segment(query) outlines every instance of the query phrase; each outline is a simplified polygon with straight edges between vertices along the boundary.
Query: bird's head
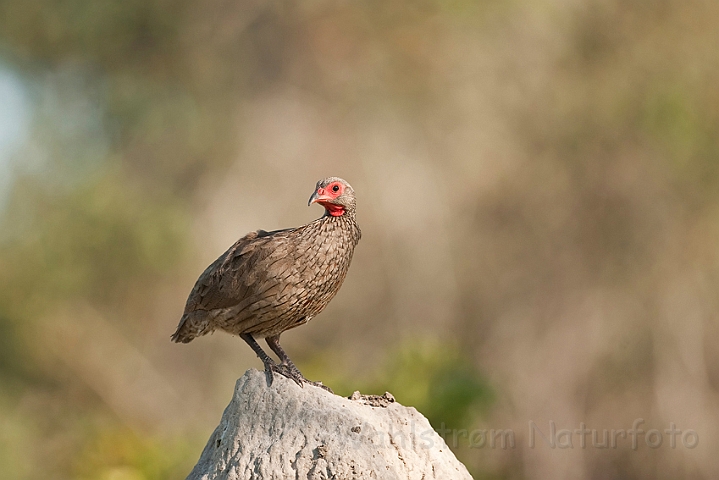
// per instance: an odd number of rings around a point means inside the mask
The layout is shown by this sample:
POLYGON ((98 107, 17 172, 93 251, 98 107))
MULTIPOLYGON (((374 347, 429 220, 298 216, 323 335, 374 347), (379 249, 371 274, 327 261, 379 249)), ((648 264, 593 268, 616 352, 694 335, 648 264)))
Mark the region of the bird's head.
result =
POLYGON ((354 212, 355 206, 355 198, 354 191, 350 184, 338 177, 329 177, 317 182, 315 191, 309 199, 308 206, 314 203, 318 203, 326 209, 327 214, 334 216, 339 216, 343 215, 347 212, 354 212))

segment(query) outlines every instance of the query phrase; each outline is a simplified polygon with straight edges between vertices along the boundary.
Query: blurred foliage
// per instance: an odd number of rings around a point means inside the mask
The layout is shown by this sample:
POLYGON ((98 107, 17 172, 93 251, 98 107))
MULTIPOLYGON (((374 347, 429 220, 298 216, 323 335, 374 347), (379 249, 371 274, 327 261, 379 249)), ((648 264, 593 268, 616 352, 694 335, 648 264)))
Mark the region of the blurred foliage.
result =
POLYGON ((72 478, 82 479, 115 480, 170 480, 184 477, 191 469, 197 456, 196 448, 181 438, 160 438, 141 436, 126 429, 109 427, 95 433, 87 439, 87 442, 73 459, 72 478))
POLYGON ((350 378, 340 376, 334 377, 328 366, 337 361, 330 355, 315 357, 309 362, 300 362, 300 368, 310 378, 322 378, 341 396, 350 396, 355 390, 373 394, 392 393, 398 402, 418 409, 435 428, 465 428, 482 419, 493 405, 496 395, 489 382, 457 344, 425 338, 411 338, 390 349, 379 366, 365 371, 361 376, 350 378))
POLYGON ((439 428, 443 423, 446 428, 465 428, 486 413, 493 403, 495 395, 488 382, 474 366, 468 355, 462 355, 456 345, 413 339, 400 346, 395 353, 391 355, 384 367, 379 369, 381 378, 365 390, 378 392, 387 391, 392 392, 400 403, 413 406, 425 415, 435 428, 439 428))
MULTIPOLYGON (((700 429, 701 449, 719 437, 717 323, 719 280, 719 83, 717 2, 699 0, 555 2, 418 1, 346 3, 111 1, 0 0, 0 67, 18 77, 30 102, 32 123, 23 146, 0 154, 12 173, 0 216, 0 461, 2 478, 178 478, 188 471, 227 400, 234 379, 257 360, 237 339, 214 336, 178 348, 167 341, 198 272, 234 239, 252 229, 300 224, 304 199, 316 179, 332 173, 347 177, 359 192, 363 237, 344 289, 320 319, 286 337, 307 378, 321 379, 342 394, 392 392, 400 402, 416 406, 435 425, 468 428, 478 424, 524 431, 528 419, 553 418, 564 425, 625 426, 638 416, 650 423, 700 429)), ((564 459, 520 449, 457 451, 478 478, 561 478, 580 471, 584 478, 717 478, 716 456, 666 450, 641 456, 619 451, 566 452, 564 459)))
POLYGON ((15 197, 7 210, 9 217, 5 221, 13 225, 12 237, 5 239, 1 247, 11 252, 4 271, 13 275, 5 278, 4 285, 17 295, 39 293, 43 298, 30 299, 39 302, 53 302, 59 299, 81 295, 96 302, 111 302, 113 295, 122 294, 121 287, 136 279, 167 273, 182 254, 182 234, 186 232, 187 222, 177 207, 155 195, 151 200, 137 192, 122 174, 110 172, 63 192, 50 192, 34 178, 18 179, 16 185, 22 193, 23 198, 15 197))

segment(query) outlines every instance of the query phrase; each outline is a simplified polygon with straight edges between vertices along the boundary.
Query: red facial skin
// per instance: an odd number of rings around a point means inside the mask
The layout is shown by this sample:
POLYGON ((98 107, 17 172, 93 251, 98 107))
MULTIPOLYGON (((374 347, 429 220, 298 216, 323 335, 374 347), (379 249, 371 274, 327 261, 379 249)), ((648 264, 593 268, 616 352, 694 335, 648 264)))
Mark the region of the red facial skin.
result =
POLYGON ((318 203, 324 207, 331 216, 340 216, 344 214, 345 210, 343 206, 333 203, 332 202, 344 192, 344 186, 338 182, 334 182, 323 188, 319 188, 316 192, 317 197, 314 202, 318 203))

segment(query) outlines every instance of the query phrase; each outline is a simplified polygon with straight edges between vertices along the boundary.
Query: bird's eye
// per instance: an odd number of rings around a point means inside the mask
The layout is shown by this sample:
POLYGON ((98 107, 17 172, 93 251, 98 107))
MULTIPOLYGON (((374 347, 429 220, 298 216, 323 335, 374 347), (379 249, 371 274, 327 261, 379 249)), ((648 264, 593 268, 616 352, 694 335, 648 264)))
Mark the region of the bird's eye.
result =
POLYGON ((338 192, 339 190, 339 185, 335 184, 332 188, 333 193, 334 192, 338 192))

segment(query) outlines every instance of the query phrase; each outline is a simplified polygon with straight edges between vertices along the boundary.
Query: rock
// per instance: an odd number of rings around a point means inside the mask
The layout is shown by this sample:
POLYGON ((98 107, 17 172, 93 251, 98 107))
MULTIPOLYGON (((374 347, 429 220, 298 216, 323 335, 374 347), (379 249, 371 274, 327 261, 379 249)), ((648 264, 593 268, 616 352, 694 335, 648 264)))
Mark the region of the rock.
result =
POLYGON ((334 395, 320 388, 308 385, 302 388, 292 381, 276 374, 272 385, 268 387, 265 373, 250 369, 237 383, 233 397, 190 475, 187 480, 283 479, 287 478, 312 479, 444 479, 453 480, 472 479, 467 470, 455 457, 443 440, 415 408, 401 406, 389 393, 382 396, 362 396, 357 392, 349 399, 334 395))

